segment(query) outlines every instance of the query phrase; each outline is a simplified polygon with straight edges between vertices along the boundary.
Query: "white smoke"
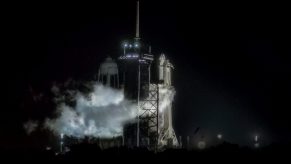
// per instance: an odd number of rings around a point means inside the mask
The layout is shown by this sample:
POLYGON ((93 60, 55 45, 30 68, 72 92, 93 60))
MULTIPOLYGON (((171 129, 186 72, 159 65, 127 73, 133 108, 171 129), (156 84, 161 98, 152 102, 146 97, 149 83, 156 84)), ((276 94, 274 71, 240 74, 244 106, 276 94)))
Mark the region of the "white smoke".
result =
POLYGON ((23 126, 27 134, 28 135, 29 135, 36 130, 38 126, 38 122, 37 121, 33 121, 29 120, 31 121, 26 122, 23 126))
POLYGON ((168 87, 161 85, 159 85, 159 111, 160 113, 164 113, 166 110, 170 110, 170 108, 169 108, 171 105, 174 99, 175 93, 176 93, 174 87, 168 87))
MULTIPOLYGON (((54 100, 57 105, 55 118, 47 118, 43 124, 44 129, 48 129, 58 136, 62 134, 68 136, 79 138, 90 137, 111 138, 117 136, 121 136, 123 133, 123 128, 126 123, 134 121, 137 115, 137 104, 129 101, 125 99, 123 91, 121 90, 111 88, 98 83, 85 83, 88 84, 87 88, 92 88, 92 91, 88 94, 82 93, 75 89, 73 90, 62 89, 55 85, 50 89, 54 95, 54 100)), ((163 85, 159 85, 159 112, 163 113, 171 109, 170 107, 175 95, 175 91, 173 87, 170 88, 163 85)), ((24 126, 28 135, 39 127, 38 121, 28 121, 24 126)), ((148 104, 148 109, 156 110, 151 104, 148 104)))
POLYGON ((114 89, 104 86, 100 84, 95 84, 93 88, 93 92, 86 96, 79 92, 72 98, 76 101, 76 105, 72 107, 64 103, 59 104, 57 108, 57 119, 47 119, 45 122, 45 127, 49 129, 57 135, 63 134, 67 136, 82 138, 86 136, 93 137, 110 138, 108 137, 118 136, 122 135, 123 131, 123 127, 126 122, 133 120, 136 116, 136 110, 137 112, 136 104, 131 103, 125 99, 122 91, 114 89))

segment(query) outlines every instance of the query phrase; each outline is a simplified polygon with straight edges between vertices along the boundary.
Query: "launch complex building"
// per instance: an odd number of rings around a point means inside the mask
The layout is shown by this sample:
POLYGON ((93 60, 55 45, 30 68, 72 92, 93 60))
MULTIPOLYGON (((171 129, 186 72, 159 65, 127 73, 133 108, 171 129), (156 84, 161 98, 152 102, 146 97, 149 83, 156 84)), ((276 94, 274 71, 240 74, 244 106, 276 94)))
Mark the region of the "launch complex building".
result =
POLYGON ((178 146, 178 141, 172 123, 172 102, 168 103, 161 112, 161 104, 160 100, 164 90, 173 91, 174 93, 174 88, 172 85, 172 74, 173 66, 163 53, 158 56, 153 55, 151 51, 151 47, 146 45, 141 41, 139 29, 139 2, 137 2, 136 17, 136 28, 135 37, 129 42, 124 42, 122 46, 123 50, 122 54, 117 59, 107 58, 105 60, 100 66, 98 74, 98 81, 106 86, 123 90, 125 97, 129 100, 137 104, 138 113, 135 122, 124 125, 123 142, 126 146, 149 147, 153 148, 172 147, 178 146))

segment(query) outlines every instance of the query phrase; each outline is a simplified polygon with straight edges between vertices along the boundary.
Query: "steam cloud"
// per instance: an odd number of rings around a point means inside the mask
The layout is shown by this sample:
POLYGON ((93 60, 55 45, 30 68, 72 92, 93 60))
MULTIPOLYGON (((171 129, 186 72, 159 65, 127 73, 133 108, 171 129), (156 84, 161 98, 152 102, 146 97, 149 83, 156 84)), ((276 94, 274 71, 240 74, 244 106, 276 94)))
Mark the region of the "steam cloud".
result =
POLYGON ((175 94, 175 90, 172 86, 171 88, 165 87, 161 85, 159 87, 159 111, 160 113, 164 113, 168 106, 173 102, 175 94))
POLYGON ((27 122, 23 125, 25 130, 28 135, 29 135, 34 131, 36 130, 38 126, 38 122, 36 121, 31 121, 31 120, 27 122))
POLYGON ((93 137, 98 137, 107 138, 122 135, 123 129, 123 125, 127 122, 133 120, 136 116, 136 105, 132 103, 125 99, 122 91, 113 89, 99 84, 95 84, 93 88, 93 92, 86 96, 79 92, 71 98, 75 99, 76 103, 75 107, 71 107, 65 103, 58 104, 57 111, 58 117, 55 119, 46 119, 44 126, 52 131, 57 135, 62 134, 79 138, 82 138, 86 136, 93 137))
MULTIPOLYGON (((125 99, 124 95, 122 90, 114 89, 98 83, 88 83, 87 87, 92 87, 92 92, 85 94, 76 90, 67 90, 63 94, 60 88, 53 86, 51 90, 56 96, 54 99, 57 105, 55 118, 48 118, 43 122, 43 127, 51 131, 56 135, 60 136, 61 134, 77 138, 92 137, 109 138, 122 135, 125 123, 135 120, 137 113, 137 104, 125 99), (74 106, 68 102, 75 102, 74 106)), ((172 102, 175 94, 174 88, 167 88, 160 85, 159 93, 160 99, 159 109, 162 114, 172 102)), ((39 127, 38 122, 34 121, 28 121, 24 126, 26 131, 28 135, 39 127)))

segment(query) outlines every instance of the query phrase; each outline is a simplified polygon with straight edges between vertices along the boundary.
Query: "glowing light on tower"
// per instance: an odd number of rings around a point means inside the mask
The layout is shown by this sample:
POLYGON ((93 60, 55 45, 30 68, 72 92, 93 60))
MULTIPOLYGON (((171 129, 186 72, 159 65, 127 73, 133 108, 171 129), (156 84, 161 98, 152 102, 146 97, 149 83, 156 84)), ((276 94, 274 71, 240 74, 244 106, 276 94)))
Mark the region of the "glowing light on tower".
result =
POLYGON ((259 141, 259 137, 260 136, 256 135, 254 137, 255 144, 254 142, 254 147, 257 148, 260 146, 259 141))
POLYGON ((64 141, 63 143, 64 134, 62 132, 60 136, 61 137, 60 144, 60 150, 61 154, 63 151, 63 147, 64 141))
POLYGON ((221 140, 223 136, 221 135, 223 134, 218 134, 217 137, 220 141, 221 140))

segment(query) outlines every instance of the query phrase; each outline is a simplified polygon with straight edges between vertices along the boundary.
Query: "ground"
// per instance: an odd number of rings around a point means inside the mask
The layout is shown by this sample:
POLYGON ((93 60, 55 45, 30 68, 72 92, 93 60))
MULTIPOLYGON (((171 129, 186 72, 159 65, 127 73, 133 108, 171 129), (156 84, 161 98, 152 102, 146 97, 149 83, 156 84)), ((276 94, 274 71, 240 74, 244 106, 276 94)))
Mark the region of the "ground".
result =
POLYGON ((104 160, 112 162, 117 161, 124 161, 129 162, 133 161, 149 162, 158 160, 159 161, 170 161, 174 160, 195 162, 196 161, 206 162, 215 161, 231 161, 235 163, 240 162, 252 162, 252 160, 260 161, 260 162, 264 161, 275 160, 278 162, 281 160, 291 160, 287 158, 290 145, 273 145, 259 149, 254 149, 245 147, 239 147, 238 145, 227 143, 220 144, 221 145, 204 150, 171 149, 162 152, 158 152, 150 151, 145 148, 132 148, 130 149, 125 147, 113 148, 105 150, 101 150, 94 144, 81 144, 72 146, 70 152, 63 154, 57 154, 53 151, 44 150, 42 151, 37 150, 7 151, 0 153, 5 157, 9 159, 19 160, 48 161, 52 160, 53 161, 88 161, 93 160, 104 161, 104 160))

